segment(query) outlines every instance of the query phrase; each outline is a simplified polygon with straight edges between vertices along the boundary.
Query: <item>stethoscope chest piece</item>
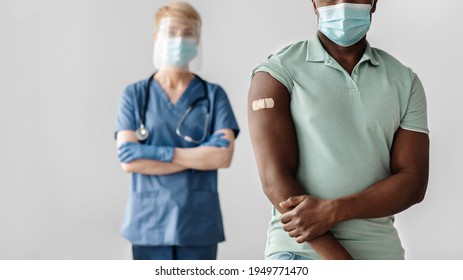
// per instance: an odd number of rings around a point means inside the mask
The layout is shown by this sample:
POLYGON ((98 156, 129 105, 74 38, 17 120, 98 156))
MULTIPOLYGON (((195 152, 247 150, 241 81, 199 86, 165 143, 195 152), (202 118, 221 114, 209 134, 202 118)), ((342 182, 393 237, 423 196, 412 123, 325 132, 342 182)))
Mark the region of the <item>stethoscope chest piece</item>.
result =
POLYGON ((135 132, 136 137, 138 141, 145 141, 149 136, 149 131, 145 128, 143 124, 140 125, 140 126, 135 132))
MULTIPOLYGON (((205 139, 207 135, 209 123, 209 119, 210 101, 208 95, 208 88, 206 82, 199 77, 200 76, 195 75, 201 82, 203 86, 204 90, 204 96, 199 98, 192 102, 192 103, 180 120, 177 126, 176 130, 176 134, 183 139, 188 142, 197 143, 197 144, 202 143, 205 139), (203 134, 201 139, 193 139, 192 137, 182 134, 181 129, 182 126, 188 116, 193 109, 201 100, 207 100, 206 114, 203 134)), ((150 86, 154 77, 156 73, 150 76, 146 84, 145 91, 145 99, 143 109, 141 112, 141 123, 139 128, 135 132, 137 140, 141 142, 145 141, 149 136, 149 131, 145 128, 145 124, 147 108, 150 94, 149 93, 150 86)))

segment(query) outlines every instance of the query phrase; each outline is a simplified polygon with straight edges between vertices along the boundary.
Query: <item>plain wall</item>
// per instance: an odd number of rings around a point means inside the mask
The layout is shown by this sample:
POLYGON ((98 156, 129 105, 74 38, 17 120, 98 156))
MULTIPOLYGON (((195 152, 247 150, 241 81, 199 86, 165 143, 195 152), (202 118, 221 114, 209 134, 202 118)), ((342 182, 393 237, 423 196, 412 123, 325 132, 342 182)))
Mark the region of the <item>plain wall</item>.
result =
MULTIPOLYGON (((155 10, 170 1, 72 0, 0 0, 0 259, 130 259, 130 244, 119 236, 119 230, 129 186, 129 177, 119 166, 113 137, 114 123, 120 96, 125 85, 147 77, 152 71, 152 24, 155 10)), ((461 29, 463 22, 459 13, 463 6, 463 2, 451 0, 380 0, 368 38, 372 46, 386 50, 417 72, 427 91, 431 146, 431 167, 428 191, 424 202, 398 215, 397 224, 408 259, 463 259, 462 194, 463 120, 461 80, 462 76, 461 29)), ((203 68, 199 73, 204 79, 221 84, 226 90, 242 130, 237 142, 232 168, 220 171, 219 184, 227 241, 219 246, 219 259, 262 259, 270 213, 270 205, 262 192, 248 132, 246 112, 247 94, 250 70, 269 55, 289 44, 312 37, 316 31, 316 22, 310 1, 252 0, 196 0, 191 2, 203 16, 203 68)))

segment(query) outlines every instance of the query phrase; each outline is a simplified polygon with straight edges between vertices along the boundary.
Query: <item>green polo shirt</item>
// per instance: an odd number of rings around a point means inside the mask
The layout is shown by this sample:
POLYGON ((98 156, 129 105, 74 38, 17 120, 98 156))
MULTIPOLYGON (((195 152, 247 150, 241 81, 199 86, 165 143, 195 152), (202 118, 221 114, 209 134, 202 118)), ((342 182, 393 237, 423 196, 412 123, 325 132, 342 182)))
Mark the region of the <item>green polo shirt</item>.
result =
MULTIPOLYGON (((291 111, 297 135, 299 150, 299 166, 297 177, 306 192, 311 195, 325 199, 332 199, 360 192, 375 183, 390 176, 390 154, 395 132, 400 128, 428 134, 425 93, 422 84, 414 72, 384 51, 367 46, 363 56, 350 75, 325 51, 317 36, 309 41, 304 41, 288 46, 255 68, 252 75, 260 71, 267 72, 287 87, 291 97, 291 111)), ((334 226, 331 231, 355 259, 404 259, 404 251, 394 224, 394 216, 374 219, 359 219, 342 222, 334 226)), ((320 258, 307 243, 299 244, 284 231, 280 220, 280 214, 276 209, 272 209, 272 217, 269 225, 266 256, 279 252, 291 252, 315 259, 320 258)))

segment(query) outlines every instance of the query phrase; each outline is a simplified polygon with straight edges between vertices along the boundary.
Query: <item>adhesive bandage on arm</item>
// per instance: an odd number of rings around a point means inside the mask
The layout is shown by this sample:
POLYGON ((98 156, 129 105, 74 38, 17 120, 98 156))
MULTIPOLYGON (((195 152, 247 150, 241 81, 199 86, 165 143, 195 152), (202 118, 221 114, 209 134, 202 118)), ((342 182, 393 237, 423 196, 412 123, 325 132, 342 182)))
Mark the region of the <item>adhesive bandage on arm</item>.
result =
POLYGON ((252 102, 252 107, 253 111, 257 111, 263 109, 269 109, 274 107, 274 102, 273 98, 266 98, 264 99, 256 100, 252 102))

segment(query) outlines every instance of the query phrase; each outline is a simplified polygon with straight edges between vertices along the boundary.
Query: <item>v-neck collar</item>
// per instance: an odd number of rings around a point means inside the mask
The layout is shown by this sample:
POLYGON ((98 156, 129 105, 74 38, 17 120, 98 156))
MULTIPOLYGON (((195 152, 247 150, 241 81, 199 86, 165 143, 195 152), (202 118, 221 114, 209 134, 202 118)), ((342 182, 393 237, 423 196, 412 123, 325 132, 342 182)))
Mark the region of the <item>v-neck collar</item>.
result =
POLYGON ((188 93, 192 90, 191 89, 197 84, 198 77, 194 76, 180 96, 176 103, 172 103, 169 98, 167 93, 157 80, 156 81, 153 77, 153 83, 156 87, 158 90, 154 92, 155 96, 157 93, 159 91, 159 94, 164 103, 165 103, 171 108, 175 108, 180 106, 185 103, 187 99, 187 95, 192 95, 188 93))

